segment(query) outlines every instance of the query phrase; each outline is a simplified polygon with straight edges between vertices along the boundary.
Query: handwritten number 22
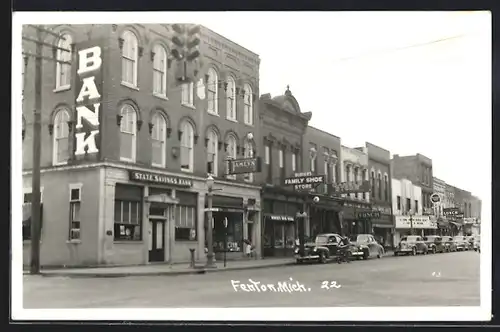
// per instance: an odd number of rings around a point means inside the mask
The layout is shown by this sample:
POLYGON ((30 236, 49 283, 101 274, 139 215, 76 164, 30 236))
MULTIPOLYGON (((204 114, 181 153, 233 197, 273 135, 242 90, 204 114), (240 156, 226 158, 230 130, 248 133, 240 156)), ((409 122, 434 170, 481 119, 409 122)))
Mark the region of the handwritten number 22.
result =
POLYGON ((331 288, 340 288, 341 286, 342 285, 337 285, 337 282, 335 281, 330 281, 332 282, 327 281, 323 281, 321 287, 323 289, 327 289, 327 290, 331 288))

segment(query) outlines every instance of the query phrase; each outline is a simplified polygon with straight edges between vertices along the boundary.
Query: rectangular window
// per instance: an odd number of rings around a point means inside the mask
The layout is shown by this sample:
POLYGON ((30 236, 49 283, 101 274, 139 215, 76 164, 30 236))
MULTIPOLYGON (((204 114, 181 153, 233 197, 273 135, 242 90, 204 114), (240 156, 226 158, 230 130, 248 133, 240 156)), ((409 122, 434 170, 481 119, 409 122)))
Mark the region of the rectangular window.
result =
POLYGON ((408 198, 406 200, 406 207, 408 213, 411 209, 411 200, 412 199, 408 198))
POLYGON ((401 197, 399 196, 397 196, 397 209, 398 211, 402 211, 401 206, 401 197))
POLYGON ((372 170, 371 175, 371 194, 372 198, 375 198, 375 174, 372 170))
POLYGON ((419 213, 418 200, 415 200, 415 214, 418 214, 419 213))
POLYGON ((196 209, 194 206, 178 205, 175 211, 175 240, 193 240, 193 241, 197 239, 196 234, 196 209))
POLYGON ((80 215, 82 186, 81 184, 70 184, 70 189, 69 187, 70 195, 69 200, 70 204, 69 205, 70 209, 69 224, 69 235, 68 240, 81 240, 81 219, 80 215))
POLYGON ((270 163, 270 148, 267 144, 265 147, 265 164, 269 165, 270 163))
POLYGON ((384 177, 384 197, 385 201, 388 201, 389 200, 388 189, 388 177, 386 174, 384 177))
POLYGON ((182 84, 182 96, 181 103, 188 106, 194 106, 194 84, 195 83, 191 82, 190 83, 186 83, 182 84))
POLYGON ((326 194, 328 193, 328 183, 331 183, 330 179, 329 170, 329 165, 328 160, 325 159, 324 162, 324 167, 325 183, 323 186, 323 193, 326 194))
POLYGON ((142 205, 140 201, 125 200, 119 199, 115 199, 114 214, 114 239, 118 241, 138 241, 142 240, 142 232, 141 228, 142 220, 142 205))
POLYGON ((298 168, 297 165, 297 154, 294 152, 292 155, 292 171, 295 172, 296 172, 298 168))

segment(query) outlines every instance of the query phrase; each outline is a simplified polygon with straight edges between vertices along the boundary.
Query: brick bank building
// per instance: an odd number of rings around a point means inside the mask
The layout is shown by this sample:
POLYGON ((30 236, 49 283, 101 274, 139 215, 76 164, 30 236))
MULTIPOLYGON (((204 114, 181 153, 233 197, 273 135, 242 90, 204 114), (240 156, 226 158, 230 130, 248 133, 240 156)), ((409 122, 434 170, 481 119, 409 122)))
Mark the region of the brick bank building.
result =
MULTIPOLYGON (((259 257, 261 233, 260 186, 255 185, 255 174, 226 175, 226 160, 259 156, 254 138, 259 137, 257 102, 260 58, 256 54, 203 27, 201 31, 201 51, 205 63, 200 82, 182 85, 175 84, 175 72, 169 57, 170 42, 168 29, 162 25, 111 25, 52 26, 53 30, 62 33, 64 38, 59 41, 47 36, 46 42, 71 50, 71 54, 56 52, 59 59, 71 61, 71 65, 45 62, 43 68, 41 181, 42 201, 41 266, 74 266, 120 264, 144 264, 155 261, 188 262, 191 248, 195 250, 197 260, 204 260, 207 222, 206 214, 207 174, 214 178, 213 216, 214 248, 218 253, 225 230, 223 222, 228 219, 227 234, 228 258, 243 258, 243 240, 248 239, 255 243, 259 257), (84 56, 94 59, 82 65, 90 70, 79 71, 84 56)), ((23 182, 24 202, 29 204, 31 195, 32 135, 34 96, 34 63, 28 61, 24 70, 23 135, 23 182)), ((29 264, 30 246, 30 216, 27 208, 23 222, 24 264, 29 264)), ((53 56, 49 49, 46 56, 53 56)))

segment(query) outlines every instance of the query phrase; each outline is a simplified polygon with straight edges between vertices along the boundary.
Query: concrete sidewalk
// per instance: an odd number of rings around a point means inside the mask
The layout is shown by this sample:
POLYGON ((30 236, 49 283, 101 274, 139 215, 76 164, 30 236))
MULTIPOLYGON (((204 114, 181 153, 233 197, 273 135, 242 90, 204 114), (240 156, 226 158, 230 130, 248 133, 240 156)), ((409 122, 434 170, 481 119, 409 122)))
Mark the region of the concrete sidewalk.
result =
POLYGON ((205 268, 202 263, 197 263, 195 268, 189 267, 189 263, 167 264, 157 264, 133 266, 116 266, 106 267, 84 268, 49 269, 45 270, 42 269, 41 274, 48 277, 52 276, 79 277, 81 278, 86 277, 116 277, 139 276, 159 276, 161 275, 170 276, 190 274, 199 274, 228 271, 265 268, 291 265, 295 264, 295 259, 290 258, 270 258, 255 260, 228 261, 225 268, 222 261, 216 261, 217 268, 205 268))

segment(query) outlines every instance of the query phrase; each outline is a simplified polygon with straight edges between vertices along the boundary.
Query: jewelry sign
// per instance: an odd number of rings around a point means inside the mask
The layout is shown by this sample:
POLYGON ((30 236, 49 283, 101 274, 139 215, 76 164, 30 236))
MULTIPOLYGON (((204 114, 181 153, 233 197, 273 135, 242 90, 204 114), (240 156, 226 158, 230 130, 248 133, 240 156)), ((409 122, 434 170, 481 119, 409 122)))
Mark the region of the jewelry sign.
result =
POLYGON ((286 178, 284 181, 284 185, 293 185, 295 190, 310 190, 315 188, 319 185, 325 183, 325 175, 314 175, 310 172, 304 172, 302 173, 295 173, 293 178, 286 178))
POLYGON ((102 97, 102 54, 100 46, 85 47, 87 43, 77 44, 78 59, 76 77, 76 90, 78 94, 75 101, 76 109, 75 144, 74 151, 74 155, 78 156, 98 153, 100 148, 99 134, 100 132, 100 112, 102 97))

